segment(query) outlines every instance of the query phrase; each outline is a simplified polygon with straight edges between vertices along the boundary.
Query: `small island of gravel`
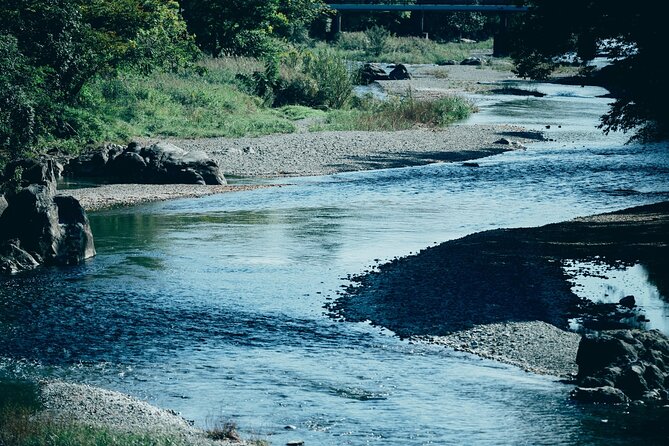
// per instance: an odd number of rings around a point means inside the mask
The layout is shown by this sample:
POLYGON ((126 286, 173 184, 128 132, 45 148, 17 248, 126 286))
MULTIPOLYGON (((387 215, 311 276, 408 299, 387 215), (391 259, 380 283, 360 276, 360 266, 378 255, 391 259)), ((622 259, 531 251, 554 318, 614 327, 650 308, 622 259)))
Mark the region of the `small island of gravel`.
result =
POLYGON ((379 266, 378 270, 353 278, 354 283, 329 306, 333 315, 352 321, 367 321, 390 329, 402 337, 439 344, 516 365, 528 371, 568 377, 576 372, 576 356, 580 335, 568 331, 568 319, 589 314, 593 309, 573 293, 561 263, 565 260, 596 258, 607 262, 642 263, 662 293, 666 293, 668 268, 669 201, 535 228, 499 229, 478 233, 428 248, 415 255, 397 259, 379 266))

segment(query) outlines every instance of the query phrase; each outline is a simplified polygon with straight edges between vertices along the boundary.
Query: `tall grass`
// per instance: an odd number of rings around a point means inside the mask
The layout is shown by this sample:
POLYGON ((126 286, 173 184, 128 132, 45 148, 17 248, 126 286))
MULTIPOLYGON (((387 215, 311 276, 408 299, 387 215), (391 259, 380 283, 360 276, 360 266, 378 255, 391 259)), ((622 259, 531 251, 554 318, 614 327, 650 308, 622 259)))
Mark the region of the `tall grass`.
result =
POLYGON ((235 137, 294 132, 295 128, 291 122, 275 110, 265 106, 259 98, 242 91, 236 79, 238 74, 255 70, 259 63, 251 59, 219 59, 204 62, 202 69, 178 74, 158 72, 145 76, 125 73, 114 79, 99 78, 86 86, 76 107, 65 109, 64 121, 77 123, 74 137, 67 140, 42 140, 41 146, 77 146, 105 141, 126 141, 133 137, 157 137, 168 136, 189 138, 222 136, 235 137))
POLYGON ((475 109, 471 102, 463 98, 456 96, 441 98, 433 100, 417 100, 410 93, 407 97, 384 101, 368 98, 361 99, 351 109, 334 111, 329 113, 324 123, 315 125, 311 130, 349 130, 372 131, 386 131, 403 130, 418 127, 442 127, 457 121, 467 118, 475 109))
POLYGON ((383 63, 399 63, 422 64, 432 63, 436 64, 451 60, 459 61, 470 56, 472 52, 477 51, 491 50, 493 44, 492 39, 480 42, 472 43, 449 42, 443 43, 416 37, 399 37, 381 33, 376 30, 371 29, 366 32, 360 32, 342 33, 333 46, 341 52, 343 57, 349 60, 382 62, 383 63))

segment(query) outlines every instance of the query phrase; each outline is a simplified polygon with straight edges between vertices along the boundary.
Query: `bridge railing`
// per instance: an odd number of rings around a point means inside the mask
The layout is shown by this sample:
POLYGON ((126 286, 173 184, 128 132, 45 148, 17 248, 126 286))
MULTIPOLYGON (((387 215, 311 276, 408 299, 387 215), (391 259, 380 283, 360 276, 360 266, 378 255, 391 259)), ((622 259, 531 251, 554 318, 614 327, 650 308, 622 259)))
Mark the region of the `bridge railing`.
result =
POLYGON ((520 0, 329 0, 325 3, 332 4, 351 4, 372 5, 376 4, 385 5, 419 5, 423 4, 436 5, 498 5, 521 6, 523 2, 520 0))

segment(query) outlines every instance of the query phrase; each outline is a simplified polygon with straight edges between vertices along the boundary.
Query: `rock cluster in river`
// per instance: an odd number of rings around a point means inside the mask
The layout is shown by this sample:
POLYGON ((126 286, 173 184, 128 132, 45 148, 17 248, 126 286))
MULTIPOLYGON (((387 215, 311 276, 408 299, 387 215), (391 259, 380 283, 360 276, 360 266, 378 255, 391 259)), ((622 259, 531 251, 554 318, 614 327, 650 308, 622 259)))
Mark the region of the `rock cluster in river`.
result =
POLYGON ((111 181, 134 183, 159 184, 186 184, 219 185, 227 183, 215 160, 202 151, 186 151, 172 144, 162 142, 143 147, 134 141, 126 147, 114 144, 109 144, 94 150, 88 151, 71 161, 66 167, 66 174, 78 177, 87 177, 104 178, 111 181))
POLYGON ((637 330, 611 330, 585 335, 581 340, 576 360, 579 368, 577 380, 578 386, 571 396, 578 400, 588 402, 627 403, 631 401, 666 404, 669 400, 669 338, 656 330, 647 331, 637 330))
POLYGON ((7 206, 0 216, 0 272, 14 273, 35 268, 41 264, 51 265, 56 264, 64 265, 77 264, 95 255, 93 238, 86 213, 77 200, 69 196, 56 195, 56 175, 58 169, 53 160, 47 158, 39 160, 23 160, 10 164, 7 171, 20 167, 23 172, 21 180, 17 180, 16 184, 12 183, 5 195, 7 206))
POLYGON ((360 80, 365 84, 368 84, 375 81, 400 80, 406 80, 411 79, 411 75, 404 64, 397 64, 392 66, 392 70, 388 73, 377 63, 366 63, 361 69, 359 73, 360 80))

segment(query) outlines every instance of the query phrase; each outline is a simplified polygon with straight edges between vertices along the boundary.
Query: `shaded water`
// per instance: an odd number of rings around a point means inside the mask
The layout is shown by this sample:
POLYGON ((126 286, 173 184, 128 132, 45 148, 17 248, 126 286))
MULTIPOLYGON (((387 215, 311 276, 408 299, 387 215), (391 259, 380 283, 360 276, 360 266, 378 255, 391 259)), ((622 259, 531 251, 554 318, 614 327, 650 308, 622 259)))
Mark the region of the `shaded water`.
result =
POLYGON ((490 228, 533 226, 669 198, 669 165, 666 146, 623 146, 624 136, 604 137, 593 127, 608 101, 595 98, 598 90, 534 85, 554 92, 543 98, 476 97, 483 111, 472 118, 475 122, 513 122, 540 129, 549 124, 557 142, 539 142, 526 151, 514 151, 479 161, 480 169, 448 164, 290 180, 291 186, 101 212, 90 216, 99 256, 80 268, 45 269, 0 281, 0 355, 23 360, 1 364, 4 373, 36 373, 82 381, 125 391, 178 411, 201 426, 219 415, 237 422, 243 434, 265 437, 276 445, 298 438, 317 445, 498 444, 627 444, 638 441, 661 444, 668 432, 648 427, 646 414, 622 414, 606 408, 575 406, 568 401, 569 386, 510 367, 437 347, 412 345, 368 324, 343 323, 327 318, 322 307, 345 282, 340 278, 372 268, 375 262, 416 251, 432 244, 490 228), (283 425, 296 425, 297 431, 284 431, 283 425))

